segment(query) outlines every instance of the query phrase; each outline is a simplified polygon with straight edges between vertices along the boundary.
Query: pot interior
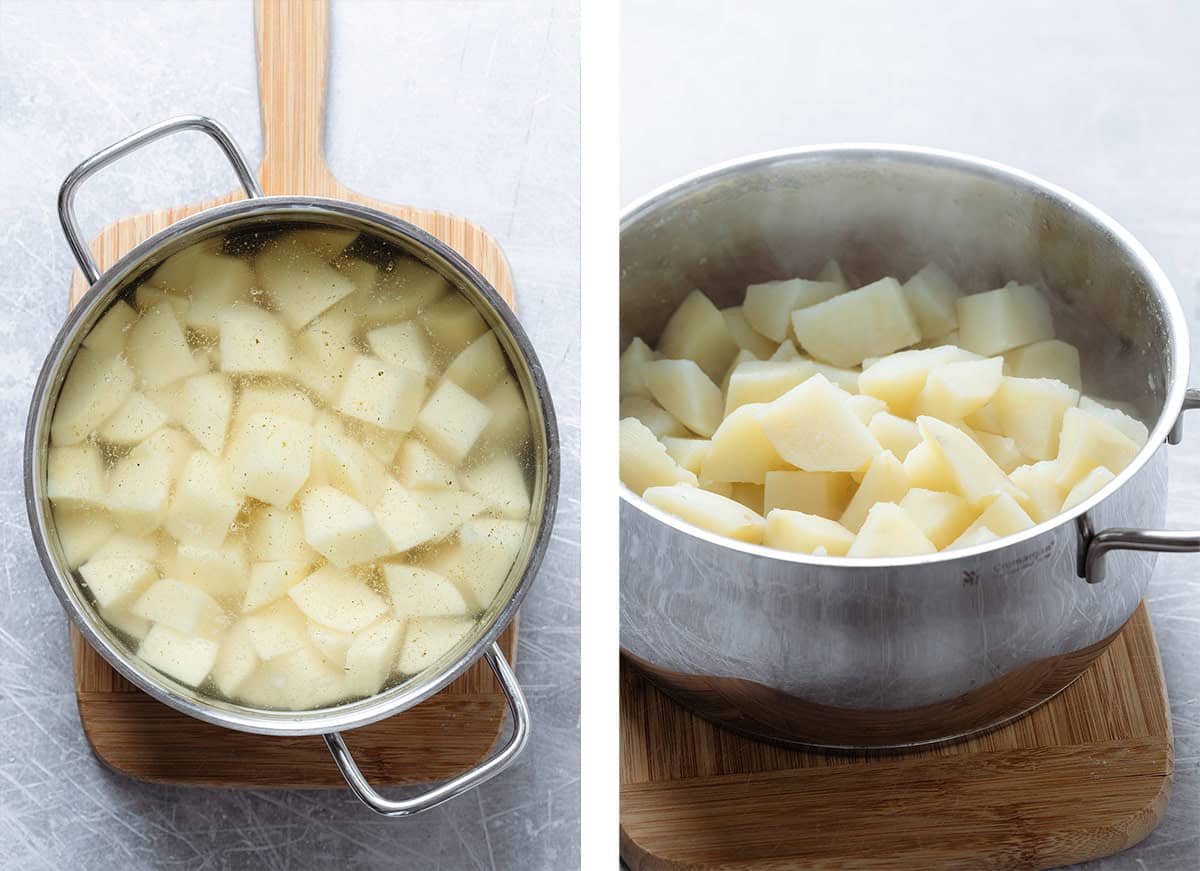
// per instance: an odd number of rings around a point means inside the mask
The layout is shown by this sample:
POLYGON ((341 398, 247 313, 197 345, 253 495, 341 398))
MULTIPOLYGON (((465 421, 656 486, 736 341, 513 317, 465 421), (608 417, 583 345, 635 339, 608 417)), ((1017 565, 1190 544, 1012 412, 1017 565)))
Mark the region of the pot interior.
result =
POLYGON ((195 717, 249 731, 280 734, 316 733, 363 725, 415 704, 441 688, 479 658, 512 618, 540 562, 553 518, 557 486, 557 439, 552 408, 541 368, 524 331, 488 282, 454 252, 417 229, 369 209, 330 201, 272 198, 218 208, 182 221, 139 246, 102 277, 71 314, 50 354, 36 390, 26 445, 28 498, 35 536, 48 573, 64 603, 88 639, 119 671, 156 697, 195 717), (62 383, 85 336, 106 311, 122 299, 132 303, 135 290, 170 256, 200 243, 219 240, 222 254, 251 258, 283 233, 299 229, 347 229, 360 233, 347 251, 387 273, 394 265, 413 260, 436 272, 471 302, 497 338, 529 416, 529 436, 517 452, 532 504, 523 540, 493 599, 476 612, 472 626, 456 644, 420 671, 391 680, 375 695, 301 711, 275 710, 222 698, 209 683, 196 690, 148 666, 136 656, 136 639, 115 629, 99 615, 95 601, 75 572, 69 571, 46 492, 46 465, 52 419, 62 383))
POLYGON ((1050 297, 1059 337, 1079 347, 1087 394, 1132 404, 1151 430, 1162 414, 1174 379, 1176 337, 1164 297, 1171 290, 1147 254, 1113 223, 1081 201, 1019 173, 953 155, 870 146, 808 150, 765 156, 698 176, 633 208, 623 221, 621 233, 621 349, 636 335, 653 346, 676 305, 694 288, 702 290, 720 307, 740 304, 747 284, 796 277, 814 277, 828 258, 837 258, 853 288, 892 274, 903 282, 931 260, 942 266, 967 293, 996 289, 1010 280, 1037 285, 1050 297))

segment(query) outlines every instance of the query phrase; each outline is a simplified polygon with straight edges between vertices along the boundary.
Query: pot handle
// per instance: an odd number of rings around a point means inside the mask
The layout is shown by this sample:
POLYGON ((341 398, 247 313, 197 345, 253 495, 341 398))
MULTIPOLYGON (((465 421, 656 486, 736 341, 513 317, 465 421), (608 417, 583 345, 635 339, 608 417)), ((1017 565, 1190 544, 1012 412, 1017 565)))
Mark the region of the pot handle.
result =
MULTIPOLYGON (((1082 574, 1088 583, 1097 583, 1105 579, 1104 555, 1111 550, 1128 550, 1173 553, 1187 553, 1200 552, 1200 530, 1185 531, 1167 530, 1144 530, 1124 528, 1112 528, 1095 533, 1089 537, 1081 561, 1082 574)), ((1183 417, 1189 410, 1200 409, 1200 387, 1187 390, 1178 419, 1168 436, 1168 443, 1174 445, 1183 441, 1183 417)))
POLYGON ((497 644, 493 644, 485 655, 505 694, 513 719, 512 735, 500 751, 470 770, 423 793, 408 799, 390 800, 379 794, 367 781, 355 762, 340 733, 330 733, 323 736, 335 762, 355 795, 374 812, 390 817, 402 817, 415 815, 437 806, 483 783, 508 768, 523 749, 529 735, 529 710, 523 693, 512 669, 497 644))
POLYGON ((59 217, 65 236, 78 264, 89 284, 95 284, 102 272, 93 258, 81 233, 74 210, 74 199, 79 185, 97 171, 138 148, 177 132, 195 129, 206 134, 216 142, 233 167, 244 190, 249 198, 263 197, 264 193, 250 166, 227 130, 217 122, 204 116, 185 115, 171 118, 145 128, 111 145, 80 163, 65 179, 60 189, 58 200, 59 217))

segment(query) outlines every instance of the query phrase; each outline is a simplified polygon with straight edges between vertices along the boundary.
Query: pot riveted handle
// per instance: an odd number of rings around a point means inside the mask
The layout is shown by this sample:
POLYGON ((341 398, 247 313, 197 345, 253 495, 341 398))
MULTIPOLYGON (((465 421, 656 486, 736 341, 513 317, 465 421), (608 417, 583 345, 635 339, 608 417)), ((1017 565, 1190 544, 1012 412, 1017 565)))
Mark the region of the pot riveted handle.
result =
POLYGON ((513 719, 512 735, 500 751, 475 767, 454 778, 411 798, 400 800, 390 800, 381 795, 369 784, 353 759, 340 733, 325 734, 324 738, 335 762, 355 795, 374 812, 390 817, 411 816, 433 808, 487 781, 507 768, 522 751, 529 735, 529 710, 523 693, 512 669, 497 644, 493 644, 485 655, 505 694, 513 719))
MULTIPOLYGON (((1083 577, 1090 583, 1097 583, 1105 579, 1104 555, 1113 550, 1128 550, 1173 553, 1185 553, 1200 552, 1200 530, 1185 531, 1165 530, 1144 530, 1124 528, 1112 528, 1095 533, 1088 538, 1081 565, 1083 577)), ((1200 408, 1200 387, 1186 390, 1184 401, 1178 418, 1168 437, 1169 444, 1180 444, 1183 436, 1183 419, 1186 412, 1200 408)))
POLYGON ((249 198, 263 197, 264 193, 254 173, 229 133, 222 125, 207 117, 195 115, 186 115, 171 118, 145 128, 111 145, 80 163, 65 179, 60 189, 58 200, 59 219, 69 245, 88 283, 93 285, 100 277, 101 271, 93 258, 81 233, 73 207, 78 186, 97 171, 140 147, 180 131, 195 130, 205 133, 216 142, 233 167, 244 190, 249 198))

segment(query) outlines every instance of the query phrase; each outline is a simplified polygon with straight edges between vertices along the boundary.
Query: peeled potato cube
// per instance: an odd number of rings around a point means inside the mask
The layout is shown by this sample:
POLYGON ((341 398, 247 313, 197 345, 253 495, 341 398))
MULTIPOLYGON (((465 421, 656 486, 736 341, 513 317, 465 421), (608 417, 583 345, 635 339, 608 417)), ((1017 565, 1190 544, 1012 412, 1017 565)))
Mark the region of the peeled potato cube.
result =
POLYGON ((123 352, 128 331, 137 319, 138 313, 126 302, 118 300, 98 319, 82 342, 83 346, 97 352, 117 356, 123 352))
POLYGON ((732 499, 687 485, 674 485, 663 487, 652 487, 643 492, 643 498, 652 505, 689 523, 717 534, 756 544, 761 543, 764 531, 764 518, 732 499))
POLYGON ((158 577, 153 563, 143 559, 117 556, 107 557, 94 556, 80 567, 80 575, 100 608, 107 608, 132 599, 137 596, 158 577))
POLYGON ((1000 493, 966 531, 964 535, 979 527, 984 527, 999 537, 1010 535, 1032 527, 1034 522, 1014 498, 1007 493, 1000 493))
POLYGON ((352 434, 367 451, 386 466, 391 466, 401 446, 406 440, 406 434, 384 429, 360 421, 349 421, 353 426, 352 434))
POLYGON ((669 413, 694 432, 705 437, 711 436, 721 422, 723 405, 721 391, 693 360, 673 359, 663 359, 646 364, 642 369, 645 382, 655 400, 669 413))
POLYGON ((305 578, 310 563, 287 560, 256 562, 250 568, 249 582, 240 608, 243 612, 248 613, 279 600, 286 595, 290 588, 305 578))
POLYGON ((858 366, 867 357, 882 356, 920 341, 921 336, 900 284, 893 278, 884 278, 874 283, 792 313, 792 326, 800 346, 814 357, 840 367, 858 366))
MULTIPOLYGON (((336 400, 338 392, 344 380, 345 369, 334 370, 323 367, 319 362, 304 354, 299 354, 292 357, 289 375, 293 380, 322 401, 332 405, 336 400)), ((254 681, 260 679, 257 672, 254 681)))
POLYGON ((823 548, 825 555, 844 556, 853 543, 856 535, 836 521, 820 516, 790 510, 775 508, 766 515, 763 542, 766 546, 799 553, 814 554, 818 548, 823 548))
POLYGON ((77 445, 51 447, 48 452, 47 465, 47 496, 56 509, 69 508, 93 508, 104 507, 107 503, 107 487, 103 462, 99 449, 93 442, 77 445))
POLYGON ((980 506, 999 492, 1015 496, 1021 495, 1019 490, 1011 484, 1003 471, 971 437, 957 428, 934 418, 922 416, 917 422, 925 442, 933 448, 935 454, 944 464, 952 485, 949 489, 964 497, 972 506, 980 506))
POLYGON ((746 361, 732 370, 726 392, 724 414, 728 415, 738 408, 749 404, 771 402, 805 381, 818 371, 814 363, 803 360, 786 361, 746 361))
POLYGON ((445 490, 412 490, 392 480, 388 485, 375 511, 377 522, 390 542, 394 552, 403 552, 427 543, 440 540, 450 535, 464 523, 487 508, 487 503, 475 494, 461 491, 445 490))
POLYGON ((349 275, 352 269, 361 277, 355 278, 358 289, 352 299, 356 307, 371 322, 399 322, 409 319, 450 293, 452 289, 444 277, 423 263, 409 256, 400 256, 391 261, 381 270, 369 270, 359 265, 363 261, 352 261, 342 267, 349 275))
POLYGON ((1014 440, 1023 455, 1035 460, 1053 459, 1059 452, 1059 434, 1062 428, 1065 412, 1079 401, 1079 393, 1062 382, 1046 379, 1028 379, 1005 376, 993 401, 1004 434, 1014 440))
POLYGON ((489 330, 466 346, 454 359, 446 369, 444 377, 452 381, 474 396, 482 398, 493 389, 508 370, 507 359, 494 332, 489 330))
POLYGON ((143 313, 160 304, 169 307, 181 324, 187 315, 190 304, 188 297, 179 294, 148 283, 144 283, 135 290, 134 300, 136 308, 143 313))
POLYGON ((755 359, 764 360, 773 354, 778 343, 771 340, 751 327, 745 317, 743 306, 728 307, 720 311, 725 321, 728 332, 738 347, 751 353, 755 359))
POLYGON ((857 533, 861 528, 871 507, 880 502, 899 503, 910 487, 908 477, 901 462, 889 451, 883 451, 875 456, 870 463, 863 479, 840 519, 841 525, 852 532, 857 533))
MULTIPOLYGON (((699 474, 701 466, 711 447, 711 441, 706 439, 686 438, 668 436, 658 439, 669 455, 679 466, 694 474, 699 474)), ((668 483, 677 483, 677 481, 669 481, 668 483)))
POLYGON ((768 472, 787 468, 788 464, 768 438, 759 417, 771 407, 766 404, 749 404, 736 409, 723 420, 711 439, 709 449, 701 464, 700 479, 706 482, 720 482, 764 483, 768 472))
POLYGON ((531 436, 531 422, 530 413, 521 390, 513 378, 505 377, 483 401, 490 413, 488 424, 480 436, 481 443, 495 446, 499 448, 518 447, 531 436))
POLYGON ((842 268, 836 259, 830 258, 822 267, 817 276, 817 280, 823 282, 830 282, 838 284, 844 292, 849 287, 848 282, 842 268))
POLYGON ((650 393, 644 382, 642 375, 642 367, 657 358, 654 352, 644 341, 635 336, 620 356, 619 369, 619 397, 635 396, 650 399, 650 393))
POLYGON ((923 388, 930 373, 935 369, 946 364, 971 359, 975 356, 958 348, 946 346, 928 349, 901 351, 883 358, 864 369, 858 379, 858 389, 860 393, 877 397, 887 402, 890 412, 895 415, 906 416, 923 388))
POLYGON ((863 466, 882 448, 846 403, 845 394, 818 374, 757 412, 756 419, 764 435, 781 457, 794 466, 809 471, 853 471, 863 466), (801 425, 802 421, 820 422, 819 428, 801 425))
POLYGON ((948 550, 957 549, 990 543, 1000 537, 985 526, 973 526, 967 530, 946 548, 948 550))
POLYGON ((812 306, 830 299, 846 291, 844 284, 834 281, 811 281, 797 278, 751 285, 747 287, 742 310, 746 323, 759 333, 777 343, 781 343, 787 338, 791 324, 791 316, 794 311, 812 306))
POLYGON ((401 323, 377 328, 367 332, 367 342, 373 353, 379 358, 390 364, 428 377, 433 370, 432 355, 427 335, 421 326, 415 321, 406 321, 401 323))
POLYGON ((910 450, 903 464, 912 487, 946 492, 955 490, 955 481, 950 467, 934 444, 924 441, 910 450))
POLYGON ((787 339, 778 346, 767 362, 788 362, 786 361, 802 359, 791 339, 787 339))
POLYGON ((625 418, 620 422, 619 435, 620 481, 640 496, 648 487, 684 483, 697 484, 696 475, 678 465, 665 448, 643 424, 635 418, 625 418))
POLYGON ((280 416, 311 425, 316 415, 316 410, 312 400, 301 390, 293 387, 252 385, 245 385, 239 395, 233 426, 237 428, 253 415, 261 413, 280 416))
POLYGON ((140 452, 136 450, 122 458, 112 469, 109 478, 107 506, 121 529, 133 535, 146 535, 161 527, 166 520, 172 480, 171 458, 161 453, 140 452))
POLYGON ((735 482, 730 485, 730 492, 728 497, 741 504, 757 514, 763 515, 763 511, 765 498, 764 485, 741 482, 735 482))
POLYGON ((292 330, 298 330, 356 290, 355 284, 310 249, 306 241, 292 234, 278 239, 269 244, 255 260, 255 269, 262 287, 287 325, 292 330))
POLYGON ((1107 406, 1087 396, 1081 396, 1078 405, 1079 409, 1102 420, 1119 431, 1136 444, 1139 448, 1145 444, 1148 439, 1148 430, 1145 424, 1119 409, 1107 406))
POLYGON ((887 405, 883 400, 864 394, 850 395, 846 401, 848 407, 862 423, 869 426, 871 420, 879 413, 886 413, 887 405))
POLYGON ((460 617, 416 617, 407 622, 403 645, 397 664, 397 671, 406 675, 419 673, 437 661, 467 636, 474 624, 474 619, 460 617))
POLYGON ((342 567, 369 562, 396 551, 373 514, 364 505, 333 487, 320 486, 308 491, 301 499, 301 512, 306 541, 316 550, 328 559, 334 566, 342 567))
POLYGON ((960 420, 989 403, 1000 388, 1003 377, 1003 357, 994 357, 982 360, 948 363, 932 370, 927 377, 925 384, 915 401, 914 410, 917 415, 932 415, 944 420, 960 420))
POLYGON ((244 420, 233 434, 226 456, 229 465, 231 482, 235 490, 280 508, 289 504, 308 478, 311 466, 313 431, 310 425, 280 415, 264 413, 254 413, 244 420))
POLYGON ((381 689, 397 661, 403 644, 405 632, 404 624, 397 620, 385 618, 355 633, 353 641, 347 651, 345 661, 346 689, 353 694, 363 696, 372 695, 381 689))
POLYGON ((346 657, 355 636, 351 633, 342 632, 309 620, 308 625, 308 630, 310 641, 323 658, 336 668, 344 669, 346 664, 346 657))
POLYGON ((883 557, 927 554, 936 552, 936 548, 910 516, 895 503, 880 502, 873 505, 847 553, 849 557, 883 557))
POLYGON ((99 608, 98 612, 101 618, 111 627, 139 642, 145 638, 152 626, 150 622, 131 613, 120 605, 107 608, 99 608))
POLYGON ((452 382, 443 379, 420 411, 416 419, 416 429, 441 456, 455 464, 460 464, 476 443, 488 425, 493 413, 489 407, 452 382))
POLYGON ((722 377, 739 348, 730 334, 724 318, 704 293, 694 289, 683 301, 669 319, 659 339, 658 352, 663 357, 678 360, 693 360, 714 383, 722 377))
POLYGON ((1006 375, 1025 378, 1046 378, 1060 381, 1079 391, 1082 383, 1079 351, 1074 346, 1057 339, 1048 339, 1016 348, 1004 354, 1004 371, 1006 375))
POLYGON ((195 373, 195 364, 183 330, 172 307, 166 303, 158 303, 145 311, 128 332, 125 355, 137 376, 139 384, 144 388, 162 387, 195 373))
POLYGON ((364 583, 348 573, 327 566, 313 573, 288 589, 287 594, 305 616, 318 623, 343 632, 354 632, 369 625, 388 611, 388 604, 364 583))
POLYGON ((207 335, 215 335, 218 329, 218 313, 236 301, 248 301, 255 282, 255 275, 249 264, 239 258, 201 252, 197 258, 187 309, 182 316, 183 324, 188 328, 207 335))
POLYGON ((1099 466, 1105 467, 1116 476, 1137 456, 1139 446, 1106 421, 1075 408, 1068 408, 1064 414, 1058 455, 1059 475, 1057 482, 1061 490, 1068 491, 1075 487, 1090 471, 1099 466))
POLYGON ((262 660, 266 661, 304 647, 308 645, 307 619, 291 598, 285 598, 272 605, 244 617, 244 621, 256 654, 262 660))
POLYGON ((326 417, 318 421, 314 429, 315 437, 310 483, 326 484, 345 492, 367 507, 376 505, 387 483, 387 473, 383 463, 358 442, 348 436, 337 421, 331 417, 326 417))
POLYGON ((992 356, 1025 345, 1054 338, 1053 318, 1047 301, 1035 287, 1012 283, 1000 289, 960 297, 957 302, 959 341, 963 348, 985 356, 992 356))
POLYGON ((76 568, 91 557, 115 531, 115 527, 107 513, 100 510, 83 508, 60 508, 56 506, 53 512, 53 522, 66 564, 70 568, 76 568))
POLYGON ((972 435, 975 440, 1006 474, 1010 473, 1026 461, 1014 439, 985 432, 978 432, 973 431, 972 435))
POLYGON ((936 548, 943 549, 960 536, 975 519, 978 512, 972 508, 962 496, 951 493, 915 488, 908 491, 898 503, 936 548))
POLYGON ((156 581, 140 595, 131 610, 133 614, 159 625, 164 625, 184 634, 205 637, 214 637, 221 626, 223 611, 219 603, 200 588, 172 578, 163 578, 156 581))
POLYGON ((487 325, 473 304, 459 293, 451 293, 425 310, 423 317, 423 325, 435 344, 451 354, 456 354, 488 330, 487 325))
POLYGON ((217 642, 204 638, 194 637, 162 624, 157 624, 150 629, 138 648, 137 655, 147 664, 189 686, 196 687, 202 683, 214 666, 220 649, 217 642))
POLYGON ((241 500, 232 490, 224 464, 204 451, 197 451, 189 458, 173 491, 168 510, 166 524, 167 531, 177 540, 209 547, 218 547, 223 541, 240 510, 241 500))
POLYGON ((134 536, 119 532, 115 532, 98 548, 89 561, 98 561, 110 559, 135 559, 150 563, 154 562, 160 558, 160 541, 153 537, 134 536))
POLYGON ((61 446, 78 444, 98 428, 125 404, 134 389, 134 373, 122 358, 106 352, 84 347, 77 352, 57 397, 50 425, 51 444, 61 446))
POLYGON ((290 561, 310 564, 316 560, 316 552, 311 549, 304 537, 303 524, 298 512, 263 505, 253 515, 249 528, 249 547, 256 561, 290 561))
POLYGON ((260 663, 247 624, 242 621, 231 627, 221 640, 219 651, 211 672, 214 682, 221 693, 231 698, 248 677, 253 673, 260 663))
POLYGON ((310 253, 326 261, 333 261, 340 258, 348 247, 358 236, 358 231, 353 229, 338 228, 330 226, 313 226, 291 231, 275 240, 273 249, 281 255, 286 254, 288 249, 310 253))
POLYGON ((245 593, 248 582, 248 560, 243 543, 237 538, 232 536, 218 547, 213 548, 183 543, 179 545, 170 566, 170 574, 179 580, 193 584, 213 596, 241 600, 245 593))
POLYGON ((457 489, 459 485, 459 476, 455 468, 443 460, 425 445, 416 439, 408 439, 402 447, 397 462, 397 470, 403 483, 408 487, 420 489, 457 489))
POLYGON ((1037 523, 1043 522, 1058 514, 1062 508, 1064 491, 1058 486, 1059 465, 1056 461, 1048 460, 1016 468, 1009 475, 1011 482, 1023 492, 1025 498, 1018 498, 1018 502, 1030 517, 1037 523))
POLYGON ((184 382, 181 389, 178 416, 179 423, 213 456, 222 456, 232 413, 234 397, 232 385, 228 376, 222 373, 216 372, 190 378, 184 382))
MULTIPOLYGON (((354 335, 358 326, 358 318, 349 301, 343 301, 316 318, 297 335, 296 344, 299 351, 327 371, 342 373, 356 353, 354 335)), ((409 325, 420 334, 423 341, 423 334, 415 324, 409 325)), ((424 360, 418 360, 411 368, 415 369, 424 360)), ((371 332, 367 334, 369 345, 371 332)))
POLYGON ((105 422, 96 435, 103 441, 117 446, 129 446, 139 443, 167 423, 168 419, 167 413, 144 394, 139 392, 133 392, 120 407, 105 422))
POLYGON ((964 423, 971 427, 976 433, 983 432, 1003 436, 1004 426, 994 400, 964 418, 964 423))
POLYGON ((511 575, 528 531, 528 524, 524 521, 484 517, 480 517, 464 522, 458 531, 456 544, 446 549, 441 557, 427 567, 439 572, 458 585, 471 604, 473 610, 483 610, 490 606, 511 575))
POLYGON ((891 451, 903 463, 911 450, 921 442, 919 430, 914 422, 886 412, 879 412, 872 416, 868 425, 868 430, 885 450, 891 451))
POLYGON ((263 663, 241 686, 238 693, 241 700, 257 706, 291 711, 316 709, 334 703, 348 696, 344 671, 334 668, 310 645, 306 643, 263 663))
POLYGON ((252 375, 288 374, 292 367, 291 340, 286 326, 277 316, 251 304, 236 304, 222 310, 218 315, 220 365, 222 370, 229 373, 252 375))
POLYGON ((529 516, 531 504, 525 470, 516 457, 511 455, 501 455, 493 458, 463 473, 463 488, 481 498, 493 512, 500 516, 522 519, 529 516))
POLYGON ((426 392, 425 379, 420 373, 392 366, 370 356, 360 355, 351 364, 344 381, 337 405, 338 410, 349 416, 382 428, 407 433, 414 426, 426 392))
POLYGON ((929 263, 903 284, 903 289, 923 338, 928 339, 945 335, 957 329, 958 323, 956 302, 962 293, 952 278, 935 264, 929 263))
POLYGON ((783 509, 822 517, 833 520, 842 516, 855 490, 855 482, 846 472, 768 471, 765 476, 764 499, 764 511, 769 513, 776 509, 783 509))
POLYGON ((388 562, 383 569, 395 616, 399 618, 438 615, 468 615, 470 608, 461 591, 448 579, 439 573, 420 566, 388 562))
POLYGON ((1070 490, 1062 506, 1062 511, 1068 511, 1086 500, 1102 489, 1115 479, 1115 474, 1104 466, 1098 466, 1078 481, 1070 490))
POLYGON ((618 413, 621 419, 632 418, 637 419, 659 439, 666 436, 685 437, 694 435, 680 422, 664 409, 651 399, 631 396, 621 399, 618 413))

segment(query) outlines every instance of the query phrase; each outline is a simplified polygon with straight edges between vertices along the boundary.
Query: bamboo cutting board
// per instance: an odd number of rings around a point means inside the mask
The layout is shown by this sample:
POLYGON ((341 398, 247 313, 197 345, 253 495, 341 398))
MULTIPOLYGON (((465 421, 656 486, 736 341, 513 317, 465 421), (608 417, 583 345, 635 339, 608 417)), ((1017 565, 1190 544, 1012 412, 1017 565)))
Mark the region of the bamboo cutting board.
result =
POLYGON ((654 688, 623 658, 621 678, 621 854, 633 871, 683 869, 902 868, 1045 868, 1107 856, 1137 843, 1155 828, 1168 802, 1173 764, 1169 713, 1156 643, 1144 603, 1110 646, 1073 685, 1036 711, 1001 729, 956 745, 903 755, 849 756, 789 750, 740 737, 695 717, 654 688))
MULTIPOLYGON (((267 788, 345 787, 321 737, 280 738, 250 735, 205 724, 162 705, 122 678, 71 627, 78 707, 83 728, 97 756, 116 771, 145 780, 194 785, 267 788)), ((328 0, 257 0, 256 21, 260 97, 263 122, 264 157, 259 176, 267 195, 304 194, 354 201, 397 216, 430 232, 460 252, 486 277, 509 304, 513 304, 512 279, 505 256, 495 240, 474 223, 454 215, 386 203, 355 193, 338 182, 325 163, 322 149, 329 18, 328 0)), ((487 663, 479 662, 443 691, 410 711, 345 735, 363 774, 375 785, 421 783, 449 778, 484 758, 499 736, 508 710, 504 697, 487 663)), ((182 218, 212 206, 242 198, 241 192, 209 201, 128 217, 104 229, 90 245, 102 270, 142 240, 182 218)), ((516 649, 516 621, 499 640, 511 663, 516 649)), ((76 271, 71 288, 71 305, 88 289, 82 275, 76 271)))

